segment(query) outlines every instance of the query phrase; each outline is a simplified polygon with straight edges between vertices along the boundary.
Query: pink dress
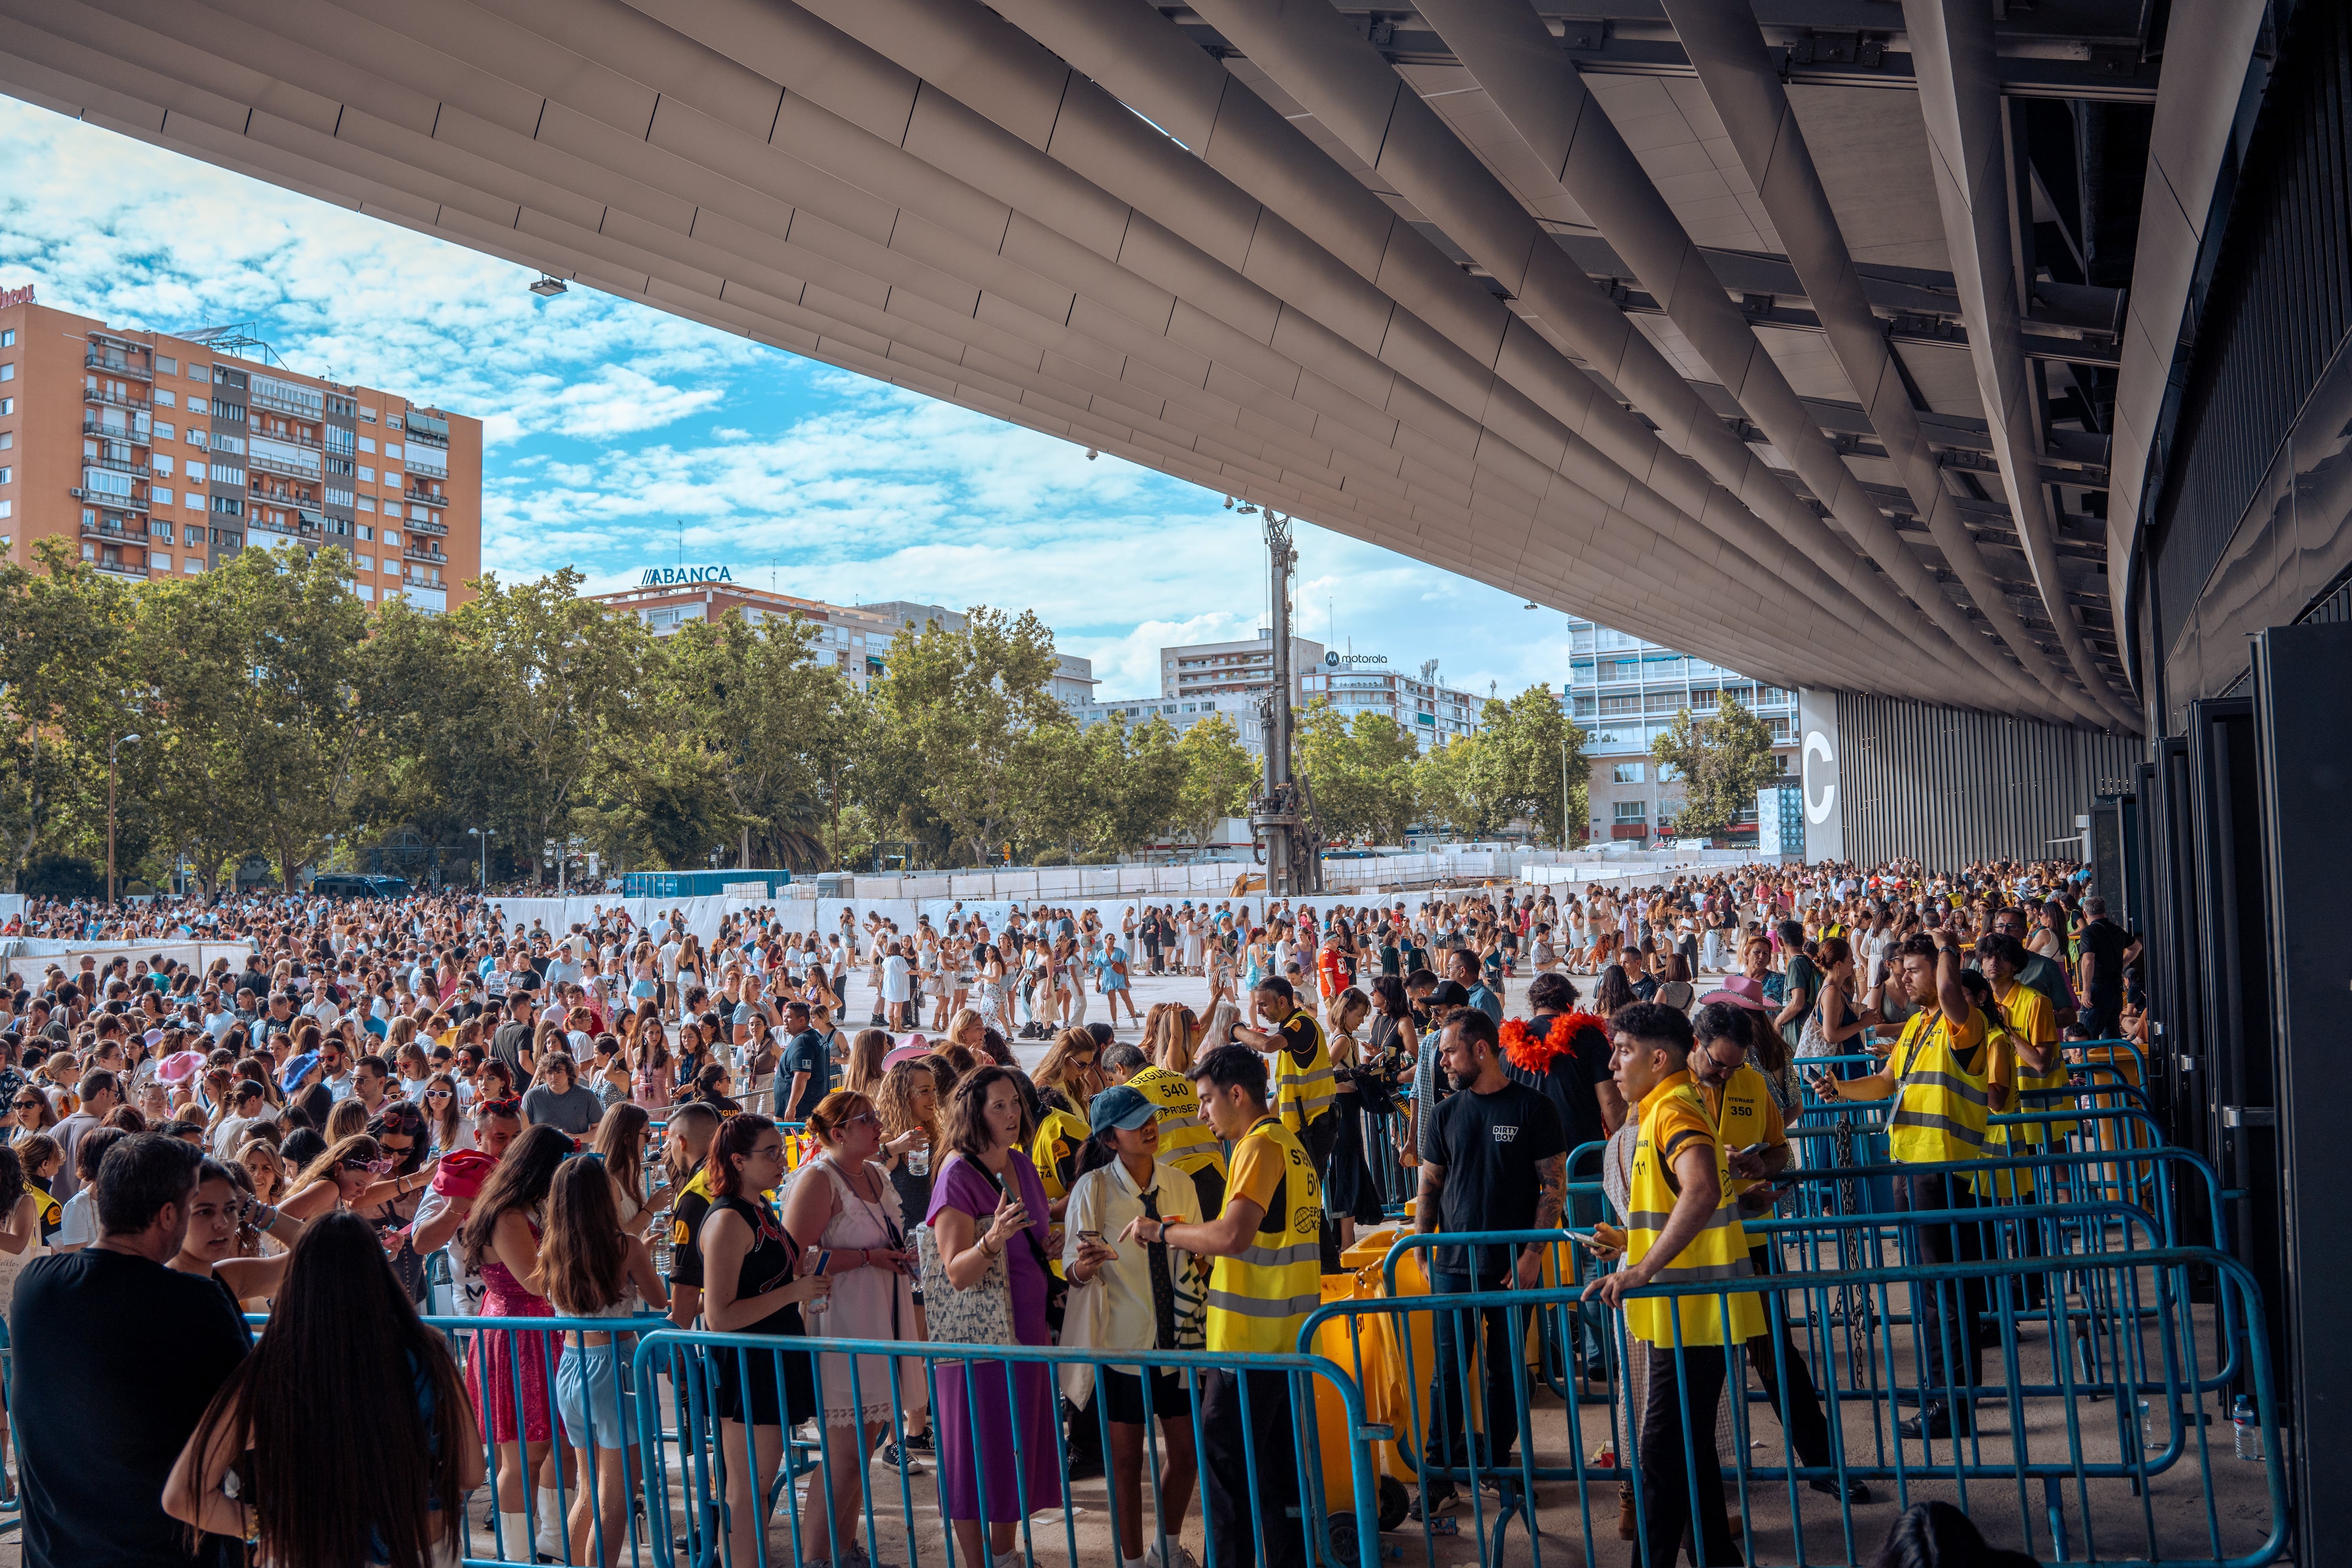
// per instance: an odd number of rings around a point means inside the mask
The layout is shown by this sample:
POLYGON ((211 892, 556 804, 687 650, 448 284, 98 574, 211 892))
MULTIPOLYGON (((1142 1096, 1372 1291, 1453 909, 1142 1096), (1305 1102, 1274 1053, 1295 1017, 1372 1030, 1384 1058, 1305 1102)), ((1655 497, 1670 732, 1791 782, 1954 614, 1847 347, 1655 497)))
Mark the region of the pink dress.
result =
MULTIPOLYGON (((551 1435, 549 1380, 557 1347, 551 1333, 509 1330, 477 1331, 468 1382, 478 1414, 484 1414, 492 1441, 516 1441, 518 1383, 522 1407, 522 1438, 530 1442, 547 1441, 551 1435)), ((551 1318, 556 1315, 550 1301, 525 1289, 496 1256, 485 1256, 480 1271, 485 1292, 478 1316, 485 1318, 551 1318)), ((540 1226, 530 1223, 534 1241, 539 1238, 540 1226)))

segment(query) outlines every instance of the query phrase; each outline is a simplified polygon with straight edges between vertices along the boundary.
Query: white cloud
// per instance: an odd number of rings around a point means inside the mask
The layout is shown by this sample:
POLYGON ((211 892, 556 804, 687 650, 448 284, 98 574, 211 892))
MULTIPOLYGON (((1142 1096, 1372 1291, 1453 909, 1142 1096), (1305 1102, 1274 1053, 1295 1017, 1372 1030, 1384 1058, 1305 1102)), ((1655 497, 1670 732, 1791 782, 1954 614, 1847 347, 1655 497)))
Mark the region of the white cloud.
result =
MULTIPOLYGON (((1107 455, 1089 462, 1081 448, 580 286, 551 301, 529 294, 530 270, 3 99, 0 138, 12 178, 0 194, 0 288, 36 281, 43 301, 126 324, 173 329, 249 320, 291 364, 476 415, 486 426, 485 564, 509 579, 576 565, 597 589, 632 584, 644 563, 667 562, 687 560, 728 563, 740 581, 845 603, 893 598, 1035 609, 1066 648, 1095 659, 1105 697, 1156 693, 1160 647, 1251 636, 1267 613, 1267 572, 1256 520, 1222 510, 1218 496, 1107 455)), ((1302 524, 1295 616, 1301 635, 1385 654, 1401 668, 1440 658, 1442 679, 1481 693, 1566 676, 1567 642, 1557 615, 1523 611, 1516 598, 1357 541, 1302 524)))

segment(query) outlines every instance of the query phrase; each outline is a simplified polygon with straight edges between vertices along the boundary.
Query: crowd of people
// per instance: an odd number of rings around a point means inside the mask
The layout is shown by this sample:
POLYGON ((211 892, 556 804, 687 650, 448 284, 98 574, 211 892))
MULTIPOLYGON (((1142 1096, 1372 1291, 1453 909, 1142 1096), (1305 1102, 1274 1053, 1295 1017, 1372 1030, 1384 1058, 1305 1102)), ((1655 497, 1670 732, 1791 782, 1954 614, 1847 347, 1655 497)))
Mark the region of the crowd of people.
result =
MULTIPOLYGON (((1243 1456, 1288 1453, 1290 1402, 1278 1373, 970 1362, 824 1352, 828 1338, 1208 1352, 1289 1351, 1343 1249, 1412 1193, 1412 1224, 1451 1234, 1576 1227, 1616 1268, 1595 1289, 1611 1307, 1629 1286, 1758 1267, 1738 1218, 1767 1210, 1814 1100, 1893 1099, 1896 1161, 1971 1159, 1999 1141, 1985 1118, 2083 1066, 2079 1045, 2137 1027, 2137 946, 2068 866, 1997 865, 1936 876, 1915 867, 1721 868, 1642 890, 1517 888, 1372 904, 1239 900, 1097 913, 1055 908, 895 925, 877 911, 824 933, 784 931, 767 910, 729 917, 707 943, 677 923, 512 930, 467 898, 147 908, 139 939, 243 941, 243 964, 97 952, 65 969, 18 958, 0 992, 0 1303, 8 1298, 27 1562, 183 1561, 202 1532, 260 1543, 265 1562, 418 1564, 447 1559, 470 1494, 487 1481, 502 1555, 612 1565, 627 1542, 638 1461, 630 1343, 658 1319, 807 1352, 709 1358, 733 1561, 755 1562, 789 1429, 805 1425, 824 1457, 796 1505, 798 1562, 861 1564, 866 1460, 937 1474, 947 1516, 975 1563, 1009 1552, 1019 1518, 1061 1500, 1066 1451, 1108 1474, 1123 1568, 1196 1568, 1181 1537, 1197 1490, 1221 1568, 1303 1563, 1294 1473, 1243 1456), (1619 1224, 1570 1211, 1567 1156, 1594 1144, 1619 1224), (566 1321, 555 1332, 425 1330, 430 1314, 566 1321), (1140 974, 1198 980, 1200 1003, 1131 1004, 1140 974), (110 1351, 155 1323, 172 1324, 173 1353, 126 1363, 110 1351), (300 1479, 340 1455, 367 1479, 321 1500, 300 1479), (1085 1022, 1089 984, 1112 1018, 1085 1022)), ((1642 1343, 1653 1558, 1689 1532, 1716 1562, 1722 1518, 1688 1518, 1679 1422, 1708 1434, 1736 1345, 1777 1394, 1802 1463, 1826 1466, 1831 1442, 1801 1355, 1728 1305, 1629 1300, 1624 1327, 1642 1343)), ((1454 1507, 1449 1473, 1507 1459, 1517 1399, 1502 1357, 1485 1358, 1484 1434, 1468 1415, 1451 1321, 1441 1320, 1423 1515, 1454 1507)), ((1506 1290, 1537 1283, 1546 1247, 1439 1247, 1434 1289, 1506 1290)), ((1906 1194, 1916 1208, 1950 1210, 2004 1196, 1937 1175, 1906 1194)), ((26 923, 90 940, 124 927, 37 904, 26 923)), ((1947 1394, 1914 1418, 1921 1433, 1966 1428, 1967 1402, 1947 1394)), ((1928 1226, 1927 1257, 1967 1257, 1973 1226, 1928 1226)))

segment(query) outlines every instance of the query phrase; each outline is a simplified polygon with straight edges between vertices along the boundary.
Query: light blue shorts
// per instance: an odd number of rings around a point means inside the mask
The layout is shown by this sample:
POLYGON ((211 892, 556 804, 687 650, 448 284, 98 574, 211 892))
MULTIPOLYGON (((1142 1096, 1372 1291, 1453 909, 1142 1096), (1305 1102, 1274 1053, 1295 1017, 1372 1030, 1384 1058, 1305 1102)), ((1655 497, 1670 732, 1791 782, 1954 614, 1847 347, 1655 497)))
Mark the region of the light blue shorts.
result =
POLYGON ((565 1346, 556 1370, 555 1399, 567 1440, 575 1447, 590 1447, 592 1419, 593 1447, 622 1448, 634 1445, 635 1409, 635 1393, 625 1386, 631 1368, 616 1356, 615 1347, 609 1343, 596 1346, 565 1346))

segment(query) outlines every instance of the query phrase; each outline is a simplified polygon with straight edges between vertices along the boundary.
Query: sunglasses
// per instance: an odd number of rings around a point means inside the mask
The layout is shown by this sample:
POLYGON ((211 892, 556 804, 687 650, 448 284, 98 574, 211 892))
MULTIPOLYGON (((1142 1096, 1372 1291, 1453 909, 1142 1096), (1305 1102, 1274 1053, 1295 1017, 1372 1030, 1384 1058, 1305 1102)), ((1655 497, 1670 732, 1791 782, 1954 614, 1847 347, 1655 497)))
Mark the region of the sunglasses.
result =
POLYGON ((428 1100, 446 1100, 452 1098, 452 1091, 447 1089, 427 1089, 423 1097, 428 1100))

